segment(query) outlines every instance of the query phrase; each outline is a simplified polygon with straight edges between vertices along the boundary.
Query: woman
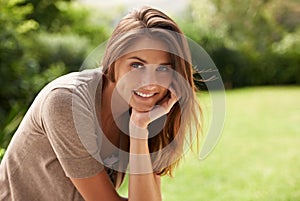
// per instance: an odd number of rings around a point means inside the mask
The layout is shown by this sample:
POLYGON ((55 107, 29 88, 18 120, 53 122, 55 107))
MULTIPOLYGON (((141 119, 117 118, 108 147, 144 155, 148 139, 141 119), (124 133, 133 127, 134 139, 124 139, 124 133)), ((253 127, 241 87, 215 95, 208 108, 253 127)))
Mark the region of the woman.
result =
POLYGON ((184 151, 185 141, 190 142, 199 130, 199 116, 200 108, 196 101, 192 72, 191 60, 187 42, 175 22, 163 13, 150 7, 144 7, 125 16, 116 27, 107 45, 102 63, 102 68, 73 73, 60 77, 49 84, 39 93, 16 132, 1 163, 0 174, 0 200, 107 200, 116 201, 127 200, 134 201, 138 200, 151 201, 162 200, 160 177, 166 174, 170 175, 180 160, 184 151), (116 191, 121 184, 126 171, 129 175, 128 198, 122 198, 116 191))

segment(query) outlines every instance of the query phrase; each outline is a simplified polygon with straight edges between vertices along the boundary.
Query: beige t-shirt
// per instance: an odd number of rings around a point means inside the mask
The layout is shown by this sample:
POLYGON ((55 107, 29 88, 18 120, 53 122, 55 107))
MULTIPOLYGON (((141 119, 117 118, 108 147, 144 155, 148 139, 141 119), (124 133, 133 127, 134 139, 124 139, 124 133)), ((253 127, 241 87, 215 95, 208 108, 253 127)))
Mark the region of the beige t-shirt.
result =
POLYGON ((72 183, 69 178, 82 178, 94 176, 105 168, 102 164, 100 155, 102 139, 101 140, 99 126, 95 110, 95 98, 97 87, 101 86, 101 73, 100 69, 94 69, 69 74, 61 77, 48 84, 39 94, 36 98, 22 121, 11 142, 5 154, 0 166, 0 200, 43 200, 68 201, 83 200, 80 194, 72 183))

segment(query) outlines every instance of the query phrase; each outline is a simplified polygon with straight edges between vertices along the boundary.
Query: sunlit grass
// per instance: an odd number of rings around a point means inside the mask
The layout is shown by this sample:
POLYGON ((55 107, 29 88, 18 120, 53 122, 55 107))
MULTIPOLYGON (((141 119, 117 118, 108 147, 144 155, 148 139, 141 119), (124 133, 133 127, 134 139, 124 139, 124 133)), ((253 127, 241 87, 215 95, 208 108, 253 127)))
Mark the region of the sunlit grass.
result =
POLYGON ((300 87, 267 87, 263 88, 250 88, 227 91, 227 110, 225 126, 222 136, 215 150, 203 161, 198 160, 197 154, 191 153, 187 155, 185 160, 176 173, 174 178, 163 177, 163 187, 164 200, 169 201, 196 201, 200 200, 211 201, 230 201, 234 200, 241 201, 255 200, 264 201, 287 201, 300 200, 300 176, 299 172, 300 168, 300 124, 300 87))

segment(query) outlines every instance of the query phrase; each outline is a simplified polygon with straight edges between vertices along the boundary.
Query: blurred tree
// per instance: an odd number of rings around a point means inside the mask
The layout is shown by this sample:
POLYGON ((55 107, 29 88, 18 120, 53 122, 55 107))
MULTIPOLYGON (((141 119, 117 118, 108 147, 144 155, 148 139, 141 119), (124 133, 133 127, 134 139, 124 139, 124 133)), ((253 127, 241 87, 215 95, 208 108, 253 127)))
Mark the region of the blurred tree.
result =
POLYGON ((61 14, 60 10, 57 5, 60 2, 70 2, 71 0, 22 0, 24 1, 18 3, 19 6, 26 6, 30 5, 32 8, 32 12, 28 13, 25 17, 27 19, 31 19, 37 22, 38 22, 41 27, 42 28, 48 30, 52 28, 55 23, 55 22, 60 21, 64 18, 61 14))
MULTIPOLYGON (((24 62, 23 60, 25 52, 25 47, 23 41, 28 33, 37 29, 39 24, 35 21, 30 19, 26 19, 26 16, 33 10, 31 5, 22 6, 16 6, 23 1, 11 0, 1 0, 0 11, 0 38, 1 42, 0 49, 0 72, 1 76, 0 83, 0 133, 0 142, 6 144, 9 139, 6 134, 14 130, 13 126, 8 124, 14 119, 15 124, 17 124, 24 111, 22 103, 29 103, 24 96, 24 92, 21 88, 21 79, 23 75, 22 71, 18 71, 19 66, 24 66, 24 62)), ((0 147, 2 147, 1 143, 0 147)))
POLYGON ((95 21, 92 14, 89 9, 81 6, 76 1, 64 0, 0 0, 0 71, 1 75, 0 84, 2 87, 0 89, 0 153, 2 148, 6 148, 14 132, 34 97, 43 86, 60 75, 73 71, 79 70, 81 65, 88 53, 98 45, 108 38, 109 27, 110 19, 105 15, 101 21, 95 21))
POLYGON ((226 85, 230 87, 235 87, 251 85, 274 84, 299 84, 299 78, 295 78, 295 74, 299 74, 299 42, 300 4, 298 0, 288 0, 284 1, 278 0, 230 0, 226 1, 216 0, 191 0, 185 16, 182 20, 185 33, 205 48, 217 65, 226 85))

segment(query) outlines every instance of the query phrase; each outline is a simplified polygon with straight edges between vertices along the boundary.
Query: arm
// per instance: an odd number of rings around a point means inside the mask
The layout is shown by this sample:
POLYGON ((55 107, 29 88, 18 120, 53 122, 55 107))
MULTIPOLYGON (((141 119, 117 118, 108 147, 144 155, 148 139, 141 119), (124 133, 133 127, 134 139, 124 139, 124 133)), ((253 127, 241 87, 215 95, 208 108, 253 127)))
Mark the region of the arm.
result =
MULTIPOLYGON (((129 179, 129 201, 141 201, 139 200, 148 201, 161 201, 162 199, 160 184, 160 176, 153 173, 149 150, 148 145, 148 139, 139 139, 131 137, 130 140, 130 149, 129 166, 130 170, 129 179)), ((131 129, 130 133, 136 132, 141 129, 131 129)), ((148 133, 147 131, 144 133, 148 133)))
POLYGON ((161 201, 162 199, 160 187, 160 176, 153 173, 151 159, 150 159, 147 136, 148 136, 148 130, 145 128, 136 127, 131 125, 130 133, 141 136, 144 135, 144 139, 132 137, 130 139, 130 152, 129 165, 130 169, 129 180, 129 198, 127 199, 119 196, 105 171, 102 171, 96 175, 92 177, 86 178, 70 178, 72 182, 86 201, 99 201, 103 200, 116 201, 161 201))
POLYGON ((149 148, 148 143, 148 132, 147 128, 149 123, 169 112, 170 110, 176 102, 177 98, 173 92, 170 99, 164 102, 159 106, 154 107, 151 111, 147 112, 138 112, 133 107, 132 111, 129 128, 130 135, 130 139, 129 174, 129 201, 161 201, 162 199, 160 176, 154 173, 150 156, 149 148))
POLYGON ((86 178, 79 178, 81 179, 75 178, 71 178, 71 180, 80 193, 86 201, 101 201, 101 200, 105 201, 109 200, 110 201, 128 201, 128 199, 120 197, 114 188, 106 172, 103 170, 98 174, 92 177, 86 178))

